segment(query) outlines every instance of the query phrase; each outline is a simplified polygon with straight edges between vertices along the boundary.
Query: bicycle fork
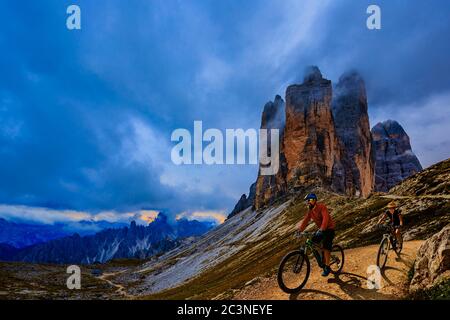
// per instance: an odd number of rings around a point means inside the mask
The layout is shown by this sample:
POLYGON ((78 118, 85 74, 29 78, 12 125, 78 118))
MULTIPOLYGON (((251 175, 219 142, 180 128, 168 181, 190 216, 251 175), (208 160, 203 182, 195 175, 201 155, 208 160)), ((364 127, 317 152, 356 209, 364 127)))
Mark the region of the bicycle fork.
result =
MULTIPOLYGON (((294 266, 294 270, 293 270, 295 274, 299 273, 303 266, 304 260, 305 260, 303 256, 304 255, 299 255, 296 262, 294 266), (301 259, 301 263, 299 260, 301 259), (300 262, 300 264, 298 263, 300 262)), ((300 250, 300 251, 305 254, 306 254, 305 250, 303 249, 300 250)))

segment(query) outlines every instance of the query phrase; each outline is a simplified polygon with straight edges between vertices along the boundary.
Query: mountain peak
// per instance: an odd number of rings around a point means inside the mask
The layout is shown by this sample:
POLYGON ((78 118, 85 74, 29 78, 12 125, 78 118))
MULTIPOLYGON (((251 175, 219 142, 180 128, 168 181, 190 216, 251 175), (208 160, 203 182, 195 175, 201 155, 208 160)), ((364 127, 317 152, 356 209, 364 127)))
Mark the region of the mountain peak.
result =
POLYGON ((309 66, 305 68, 304 77, 304 83, 307 83, 316 82, 324 79, 320 70, 317 66, 309 66))
POLYGON ((339 83, 352 82, 364 82, 363 78, 357 70, 349 70, 341 75, 339 78, 339 83))
POLYGON ((282 130, 284 126, 285 119, 284 115, 285 111, 284 109, 285 105, 284 100, 278 94, 273 101, 270 101, 265 104, 262 115, 261 122, 261 129, 278 129, 282 130))
POLYGON ((167 223, 168 221, 168 216, 165 214, 161 212, 157 215, 157 216, 153 222, 154 224, 154 222, 163 223, 167 223))
POLYGON ((378 137, 391 138, 395 135, 397 136, 401 136, 408 139, 409 141, 409 137, 403 127, 397 121, 389 119, 385 121, 377 123, 372 129, 372 134, 378 138, 378 137))
POLYGON ((417 157, 412 151, 409 137, 401 125, 396 120, 388 120, 378 123, 373 127, 371 131, 376 154, 376 167, 375 171, 376 177, 376 191, 387 191, 400 182, 413 174, 422 170, 422 167, 417 157))

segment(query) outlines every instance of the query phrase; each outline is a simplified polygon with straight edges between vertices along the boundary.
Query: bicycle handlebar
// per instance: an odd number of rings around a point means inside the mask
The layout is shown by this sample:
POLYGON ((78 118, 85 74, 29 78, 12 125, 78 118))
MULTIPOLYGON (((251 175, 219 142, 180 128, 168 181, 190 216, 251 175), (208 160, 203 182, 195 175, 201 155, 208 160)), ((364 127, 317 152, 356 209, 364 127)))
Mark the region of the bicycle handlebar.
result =
POLYGON ((394 231, 395 228, 402 228, 402 226, 397 226, 395 227, 391 224, 378 224, 378 229, 380 230, 387 231, 391 232, 394 231))
POLYGON ((313 232, 304 232, 296 231, 295 235, 296 235, 297 238, 307 237, 306 238, 314 236, 315 233, 313 232))

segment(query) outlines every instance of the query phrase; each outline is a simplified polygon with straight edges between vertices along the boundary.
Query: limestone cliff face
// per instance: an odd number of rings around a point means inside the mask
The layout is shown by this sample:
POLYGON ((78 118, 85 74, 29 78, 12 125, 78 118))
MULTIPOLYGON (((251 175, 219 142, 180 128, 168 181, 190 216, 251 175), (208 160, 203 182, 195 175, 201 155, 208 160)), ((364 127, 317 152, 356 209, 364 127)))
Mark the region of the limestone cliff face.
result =
POLYGON ((336 133, 331 107, 332 97, 332 86, 331 81, 323 78, 320 70, 316 67, 311 67, 302 84, 288 86, 286 93, 286 123, 284 135, 284 149, 287 165, 287 182, 289 187, 294 187, 312 185, 319 187, 325 187, 341 193, 352 193, 352 173, 344 158, 344 151, 336 133))
POLYGON ((335 87, 333 101, 333 113, 336 132, 342 143, 352 171, 353 179, 353 183, 356 195, 367 197, 373 189, 375 181, 374 177, 375 157, 375 153, 372 147, 372 139, 369 122, 367 97, 364 80, 357 72, 349 72, 340 77, 338 84, 335 87))
MULTIPOLYGON (((255 197, 254 205, 257 210, 264 206, 270 204, 273 200, 282 195, 287 191, 286 180, 285 178, 286 174, 286 161, 284 153, 283 141, 285 120, 285 104, 282 98, 278 94, 274 100, 267 103, 264 108, 261 121, 261 129, 280 129, 280 147, 279 154, 280 167, 277 174, 268 176, 259 174, 256 182, 255 197)), ((271 154, 270 145, 270 137, 269 135, 268 144, 269 155, 271 154)))
POLYGON ((382 123, 378 123, 372 130, 372 134, 374 141, 374 146, 376 154, 375 181, 375 191, 387 191, 400 182, 413 174, 422 170, 422 167, 418 159, 412 151, 409 137, 399 123, 393 120, 389 120, 382 123))

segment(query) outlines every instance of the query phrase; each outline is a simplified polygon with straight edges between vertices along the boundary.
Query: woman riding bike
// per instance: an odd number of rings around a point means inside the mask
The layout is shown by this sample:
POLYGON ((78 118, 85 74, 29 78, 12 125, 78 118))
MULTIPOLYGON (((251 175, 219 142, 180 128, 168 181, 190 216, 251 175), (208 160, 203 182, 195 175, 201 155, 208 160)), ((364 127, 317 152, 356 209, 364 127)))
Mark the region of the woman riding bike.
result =
POLYGON ((385 219, 389 219, 390 223, 393 227, 395 236, 396 236, 397 242, 392 244, 395 251, 396 249, 396 245, 397 243, 401 243, 401 237, 402 237, 400 229, 403 225, 403 217, 400 210, 398 208, 397 210, 397 205, 395 201, 391 201, 387 206, 387 210, 383 213, 378 222, 378 224, 381 224, 385 219))

